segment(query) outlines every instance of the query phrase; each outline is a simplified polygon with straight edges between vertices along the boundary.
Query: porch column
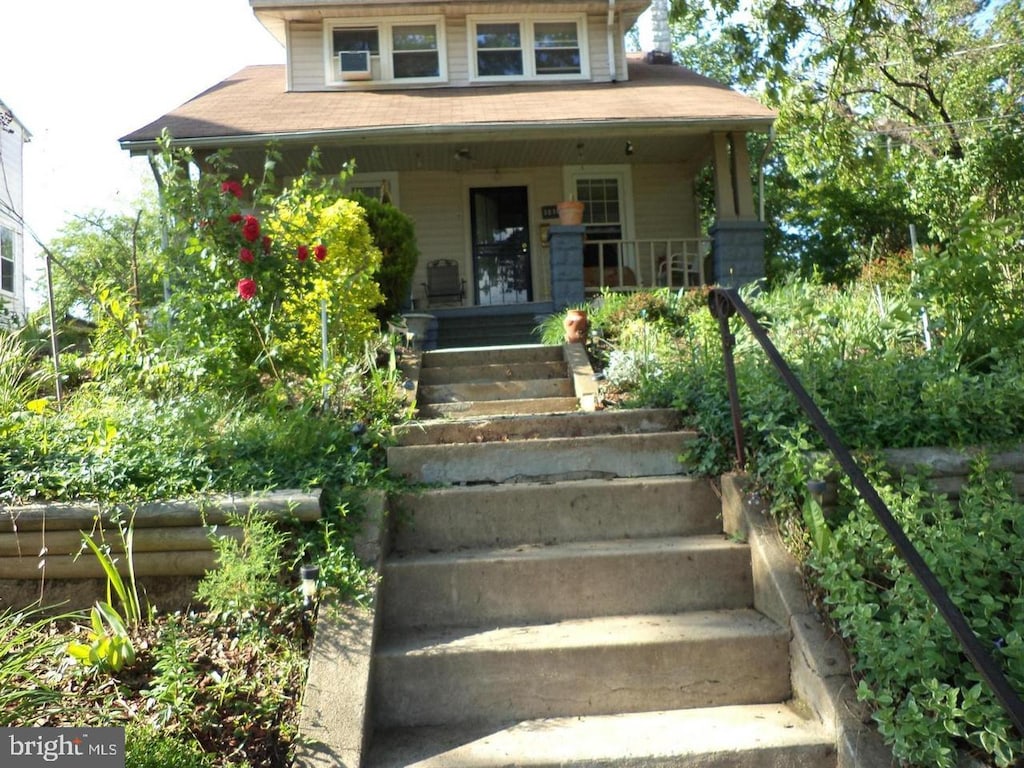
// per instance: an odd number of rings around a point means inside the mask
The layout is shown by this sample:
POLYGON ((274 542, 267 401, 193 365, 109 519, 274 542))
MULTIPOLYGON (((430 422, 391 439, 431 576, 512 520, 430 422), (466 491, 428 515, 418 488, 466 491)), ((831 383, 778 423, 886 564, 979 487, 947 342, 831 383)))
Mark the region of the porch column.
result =
POLYGON ((713 134, 716 222, 711 228, 713 263, 713 277, 716 284, 727 287, 736 287, 762 279, 765 275, 764 254, 765 224, 757 220, 754 205, 749 158, 746 145, 746 134, 741 132, 713 134))
POLYGON ((549 243, 551 278, 551 297, 555 311, 560 311, 568 306, 582 303, 585 299, 583 264, 583 254, 585 226, 573 226, 551 225, 549 231, 549 243))

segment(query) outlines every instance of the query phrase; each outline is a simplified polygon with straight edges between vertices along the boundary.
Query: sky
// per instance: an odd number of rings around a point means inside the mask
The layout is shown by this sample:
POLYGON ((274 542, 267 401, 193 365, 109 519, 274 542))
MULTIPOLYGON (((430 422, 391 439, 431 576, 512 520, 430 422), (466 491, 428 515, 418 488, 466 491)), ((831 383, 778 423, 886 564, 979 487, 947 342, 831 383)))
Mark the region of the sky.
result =
MULTIPOLYGON (((0 98, 32 135, 24 150, 24 215, 28 226, 45 242, 49 242, 67 221, 92 210, 131 211, 144 187, 154 188, 146 158, 131 159, 116 140, 166 113, 249 64, 284 63, 284 49, 255 18, 247 0, 47 0, 0 0, 0 98)), ((26 270, 29 283, 38 277, 42 264, 38 248, 26 233, 26 270)), ((38 292, 29 299, 33 307, 38 305, 38 292)))

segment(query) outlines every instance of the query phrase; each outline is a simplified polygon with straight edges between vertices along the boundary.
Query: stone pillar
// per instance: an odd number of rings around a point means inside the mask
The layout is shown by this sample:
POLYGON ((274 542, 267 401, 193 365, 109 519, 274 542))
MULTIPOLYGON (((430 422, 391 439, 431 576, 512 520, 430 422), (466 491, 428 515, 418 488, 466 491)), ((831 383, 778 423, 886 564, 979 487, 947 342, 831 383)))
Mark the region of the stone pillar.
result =
POLYGON ((585 299, 583 267, 583 252, 585 229, 582 225, 576 226, 550 225, 549 234, 551 281, 551 297, 555 311, 561 310, 568 306, 582 303, 585 299))
POLYGON ((766 226, 763 222, 746 220, 719 220, 711 228, 714 280, 718 286, 736 288, 765 278, 764 247, 766 226))
POLYGON ((713 261, 713 279, 717 285, 734 288, 763 279, 765 275, 764 250, 766 224, 757 219, 753 202, 750 162, 744 133, 713 133, 716 221, 711 229, 713 261))

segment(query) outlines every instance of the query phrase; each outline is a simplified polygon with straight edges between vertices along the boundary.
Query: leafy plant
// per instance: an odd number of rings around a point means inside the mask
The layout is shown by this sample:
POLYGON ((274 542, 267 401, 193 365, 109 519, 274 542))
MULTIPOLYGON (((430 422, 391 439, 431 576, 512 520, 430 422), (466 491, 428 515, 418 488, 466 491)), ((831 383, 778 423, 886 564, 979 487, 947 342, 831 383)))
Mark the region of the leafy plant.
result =
POLYGON ((196 590, 196 597, 208 606, 211 612, 224 616, 266 620, 267 616, 287 602, 287 589, 280 583, 286 569, 282 551, 289 539, 286 533, 276 528, 273 520, 251 511, 244 518, 232 520, 232 525, 240 525, 244 532, 242 542, 228 537, 219 537, 213 532, 212 540, 219 566, 203 577, 196 590))
POLYGON ((27 721, 59 698, 62 694, 47 683, 40 671, 54 664, 64 647, 64 639, 60 634, 50 631, 54 621, 71 618, 70 614, 57 617, 47 615, 40 609, 17 612, 7 608, 0 612, 0 724, 7 726, 27 721))
POLYGON ((171 736, 162 733, 155 727, 139 724, 134 724, 127 727, 125 737, 126 745, 125 768, 212 768, 217 764, 215 755, 206 754, 194 740, 185 739, 179 734, 171 736))
POLYGON ((125 528, 119 528, 120 537, 125 551, 129 580, 125 583, 116 565, 116 561, 108 547, 104 549, 97 545, 91 536, 81 532, 83 545, 91 550, 103 569, 106 579, 106 605, 111 606, 113 594, 117 594, 126 623, 130 626, 136 626, 144 620, 139 599, 134 564, 134 516, 125 528))
POLYGON ((135 649, 123 620, 114 608, 108 603, 98 601, 92 608, 90 612, 92 631, 88 633, 88 643, 73 641, 68 644, 67 653, 85 666, 108 672, 119 672, 125 667, 134 664, 136 657, 135 649))
POLYGON ((381 263, 375 276, 385 300, 377 310, 377 317, 381 322, 385 322, 400 312, 409 300, 411 286, 419 255, 413 220, 392 204, 356 192, 351 198, 363 208, 375 246, 381 251, 381 263))

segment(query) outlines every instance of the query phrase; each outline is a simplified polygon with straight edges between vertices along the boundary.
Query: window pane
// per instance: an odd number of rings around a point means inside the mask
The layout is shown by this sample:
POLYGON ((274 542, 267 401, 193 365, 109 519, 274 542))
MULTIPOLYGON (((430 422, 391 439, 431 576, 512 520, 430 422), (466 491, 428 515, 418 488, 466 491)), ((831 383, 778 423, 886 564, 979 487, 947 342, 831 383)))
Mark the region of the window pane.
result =
POLYGON ((379 45, 378 30, 374 28, 354 28, 350 29, 334 29, 333 34, 333 46, 335 55, 341 51, 369 51, 375 55, 379 55, 379 45))
POLYGON ((4 227, 0 227, 0 257, 13 261, 14 255, 14 230, 4 227))
POLYGON ((578 48, 577 30, 575 22, 563 22, 559 23, 537 23, 534 27, 535 48, 578 48))
POLYGON ((578 50, 536 50, 535 57, 537 74, 580 74, 580 56, 578 50))
POLYGON ((14 292, 14 231, 7 228, 0 228, 0 290, 12 293, 14 292))
POLYGON ((505 24, 478 24, 476 28, 477 45, 478 49, 494 48, 517 49, 521 48, 521 35, 518 23, 507 23, 505 24))
POLYGON ((523 74, 522 55, 520 51, 479 51, 477 55, 477 67, 479 76, 518 76, 523 74))
POLYGON ((393 57, 394 71, 395 78, 427 78, 440 76, 438 60, 438 55, 434 50, 425 52, 396 52, 393 57))
POLYGON ((437 37, 435 25, 417 25, 395 26, 393 30, 393 45, 394 51, 437 51, 437 37))

